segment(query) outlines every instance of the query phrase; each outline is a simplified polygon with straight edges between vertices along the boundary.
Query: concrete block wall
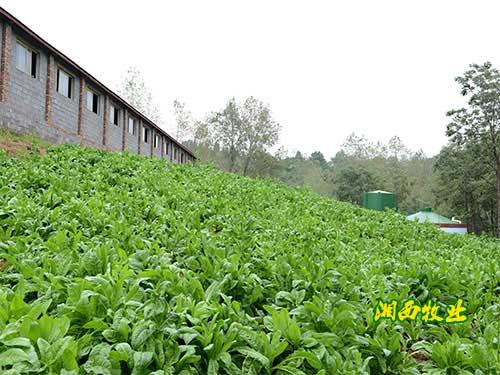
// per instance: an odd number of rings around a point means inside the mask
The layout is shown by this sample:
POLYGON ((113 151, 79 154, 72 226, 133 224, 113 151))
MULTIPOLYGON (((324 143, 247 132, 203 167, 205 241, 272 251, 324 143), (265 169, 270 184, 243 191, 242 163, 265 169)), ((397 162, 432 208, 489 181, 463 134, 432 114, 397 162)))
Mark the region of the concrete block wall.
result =
MULTIPOLYGON (((5 17, 5 11, 0 8, 0 126, 21 133, 36 133, 40 138, 56 143, 81 144, 113 151, 127 151, 131 153, 160 158, 173 162, 180 162, 180 148, 165 134, 155 127, 108 89, 94 79, 74 63, 33 33, 23 25, 5 17), (18 41, 37 53, 37 61, 36 78, 16 68, 16 45, 18 41), (70 98, 57 91, 57 69, 62 69, 72 77, 72 89, 70 98), (87 93, 89 89, 98 94, 98 114, 87 108, 87 93), (109 112, 110 104, 119 109, 119 120, 117 126, 111 122, 109 112), (129 115, 137 121, 135 134, 128 133, 128 119, 129 115), (143 141, 141 126, 146 126, 149 130, 148 142, 143 141), (161 137, 157 148, 153 146, 155 134, 161 137), (173 159, 173 148, 177 148, 177 160, 173 159), (168 146, 168 154, 164 153, 168 146)), ((190 153, 190 160, 185 161, 195 160, 190 153)))
POLYGON ((86 139, 91 140, 101 146, 103 146, 104 116, 104 95, 92 86, 87 85, 87 87, 84 87, 83 108, 83 124, 82 129, 83 133, 82 136, 86 139), (90 89, 95 92, 99 95, 98 100, 98 113, 96 114, 87 108, 87 90, 90 89))
MULTIPOLYGON (((31 75, 19 70, 16 66, 16 46, 18 37, 15 30, 11 30, 8 42, 10 46, 10 52, 7 57, 8 61, 8 74, 6 82, 5 113, 1 122, 10 124, 9 128, 16 131, 24 133, 29 132, 35 132, 44 123, 45 103, 45 89, 47 66, 47 56, 40 56, 37 63, 37 77, 33 78, 31 75)), ((35 49, 35 46, 29 46, 35 49)))
POLYGON ((49 124, 78 137, 79 111, 79 95, 82 83, 77 77, 76 72, 56 60, 55 59, 54 74, 55 79, 51 82, 52 88, 52 95, 51 99, 52 103, 52 123, 49 124), (57 91, 57 71, 61 69, 71 74, 73 83, 72 82, 71 99, 57 91))

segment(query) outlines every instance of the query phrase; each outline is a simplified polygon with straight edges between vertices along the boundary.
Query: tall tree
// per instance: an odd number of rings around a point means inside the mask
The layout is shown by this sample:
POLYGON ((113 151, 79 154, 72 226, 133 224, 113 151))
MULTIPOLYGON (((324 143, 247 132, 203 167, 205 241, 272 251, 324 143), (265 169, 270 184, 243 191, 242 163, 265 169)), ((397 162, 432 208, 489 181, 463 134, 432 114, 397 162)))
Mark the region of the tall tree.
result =
POLYGON ((393 136, 389 141, 387 147, 387 156, 392 157, 398 160, 403 159, 407 159, 411 156, 411 151, 406 147, 401 139, 397 136, 393 136))
POLYGON ((186 104, 183 102, 181 102, 176 98, 173 103, 175 121, 176 123, 176 137, 178 141, 184 142, 188 140, 193 140, 195 131, 194 126, 194 120, 192 115, 190 111, 186 109, 186 104))
POLYGON ((242 121, 239 109, 237 104, 235 98, 231 98, 228 102, 223 110, 210 115, 207 122, 212 127, 213 131, 214 143, 218 145, 222 148, 227 151, 229 160, 228 167, 228 172, 237 172, 237 161, 243 147, 245 137, 245 133, 243 129, 242 121))
POLYGON ((495 235, 497 230, 496 195, 495 171, 491 167, 487 159, 487 154, 481 145, 462 145, 450 144, 442 149, 436 159, 435 168, 435 174, 436 182, 434 188, 434 193, 436 197, 436 202, 440 211, 449 216, 458 216, 458 218, 467 222, 470 231, 477 234, 486 233, 495 235))
POLYGON ((360 165, 356 166, 350 165, 339 170, 335 176, 336 192, 336 197, 340 200, 347 201, 356 204, 361 205, 363 192, 371 191, 377 188, 378 182, 376 177, 373 172, 360 165))
POLYGON ((279 137, 280 125, 272 118, 269 106, 254 97, 250 97, 246 99, 241 107, 241 119, 243 127, 244 138, 242 154, 243 158, 243 176, 248 174, 251 163, 255 161, 257 155, 265 151, 276 144, 279 137))
POLYGON ((309 159, 318 163, 321 167, 322 169, 327 168, 328 165, 326 160, 323 154, 319 151, 316 151, 312 153, 311 154, 309 158, 309 159))
POLYGON ((150 90, 146 84, 141 72, 137 67, 130 67, 124 76, 118 89, 119 95, 123 97, 126 101, 153 121, 158 124, 162 124, 162 118, 159 109, 154 102, 152 94, 150 90))
POLYGON ((345 140, 342 145, 342 150, 348 155, 355 158, 362 159, 367 159, 374 158, 379 156, 384 158, 386 155, 386 146, 379 142, 374 143, 370 141, 363 135, 359 136, 354 133, 350 133, 345 140))
POLYGON ((240 171, 243 175, 248 175, 252 165, 260 156, 276 143, 278 139, 280 127, 272 118, 269 107, 262 102, 252 97, 248 97, 241 105, 233 98, 229 101, 224 109, 209 116, 208 122, 212 128, 212 135, 215 143, 219 144, 221 148, 227 152, 229 161, 227 169, 231 172, 236 172, 240 171))
POLYGON ((452 120, 447 129, 447 134, 450 138, 450 143, 459 146, 480 147, 486 152, 488 163, 495 173, 496 179, 497 225, 497 236, 500 237, 500 73, 489 61, 481 65, 475 64, 470 65, 470 70, 466 71, 464 75, 455 79, 461 85, 461 95, 468 97, 468 107, 455 110, 451 110, 447 114, 452 120))

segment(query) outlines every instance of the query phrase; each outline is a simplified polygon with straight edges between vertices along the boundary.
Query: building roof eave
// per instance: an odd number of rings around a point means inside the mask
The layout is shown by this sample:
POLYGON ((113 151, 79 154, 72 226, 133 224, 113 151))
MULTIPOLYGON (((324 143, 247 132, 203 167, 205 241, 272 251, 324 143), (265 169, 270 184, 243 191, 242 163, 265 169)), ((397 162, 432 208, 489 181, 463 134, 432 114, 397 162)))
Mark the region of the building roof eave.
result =
POLYGON ((0 6, 0 15, 25 33, 46 49, 60 60, 75 70, 104 93, 110 96, 117 102, 127 108, 126 109, 142 119, 150 126, 166 136, 180 148, 182 149, 195 159, 198 159, 191 150, 182 144, 138 110, 110 89, 67 56, 42 38, 27 26, 3 8, 0 6))

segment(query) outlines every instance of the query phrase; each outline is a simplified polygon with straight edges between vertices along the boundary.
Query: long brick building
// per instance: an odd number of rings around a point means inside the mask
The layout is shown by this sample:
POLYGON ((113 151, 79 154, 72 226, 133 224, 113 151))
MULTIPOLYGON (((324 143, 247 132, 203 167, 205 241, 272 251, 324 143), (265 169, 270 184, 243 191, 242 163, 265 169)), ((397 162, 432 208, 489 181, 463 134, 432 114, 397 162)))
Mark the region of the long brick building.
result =
POLYGON ((162 158, 175 163, 184 163, 194 161, 195 157, 191 151, 176 140, 69 58, 48 43, 0 6, 0 126, 21 133, 34 133, 45 140, 57 143, 81 144, 113 151, 123 151, 162 158))

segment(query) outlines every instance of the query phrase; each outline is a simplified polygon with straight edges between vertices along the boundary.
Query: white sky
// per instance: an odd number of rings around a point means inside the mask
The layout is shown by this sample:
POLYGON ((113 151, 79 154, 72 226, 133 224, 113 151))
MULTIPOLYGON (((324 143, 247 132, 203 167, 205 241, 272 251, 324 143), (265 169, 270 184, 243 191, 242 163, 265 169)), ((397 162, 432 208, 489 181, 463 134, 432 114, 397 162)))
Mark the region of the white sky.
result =
POLYGON ((75 7, 71 1, 1 0, 0 5, 108 86, 114 89, 128 67, 134 65, 140 68, 160 107, 168 130, 173 125, 172 103, 175 98, 185 102, 196 116, 202 116, 210 111, 221 109, 231 96, 241 99, 252 95, 270 104, 274 117, 282 126, 280 144, 292 151, 298 149, 307 153, 320 149, 328 158, 334 155, 347 135, 354 132, 374 140, 386 141, 396 134, 412 149, 422 148, 428 155, 435 155, 445 143, 446 111, 464 104, 454 77, 463 73, 470 63, 491 61, 498 67, 500 63, 500 1, 382 1, 249 0, 105 1, 86 0, 75 7))

